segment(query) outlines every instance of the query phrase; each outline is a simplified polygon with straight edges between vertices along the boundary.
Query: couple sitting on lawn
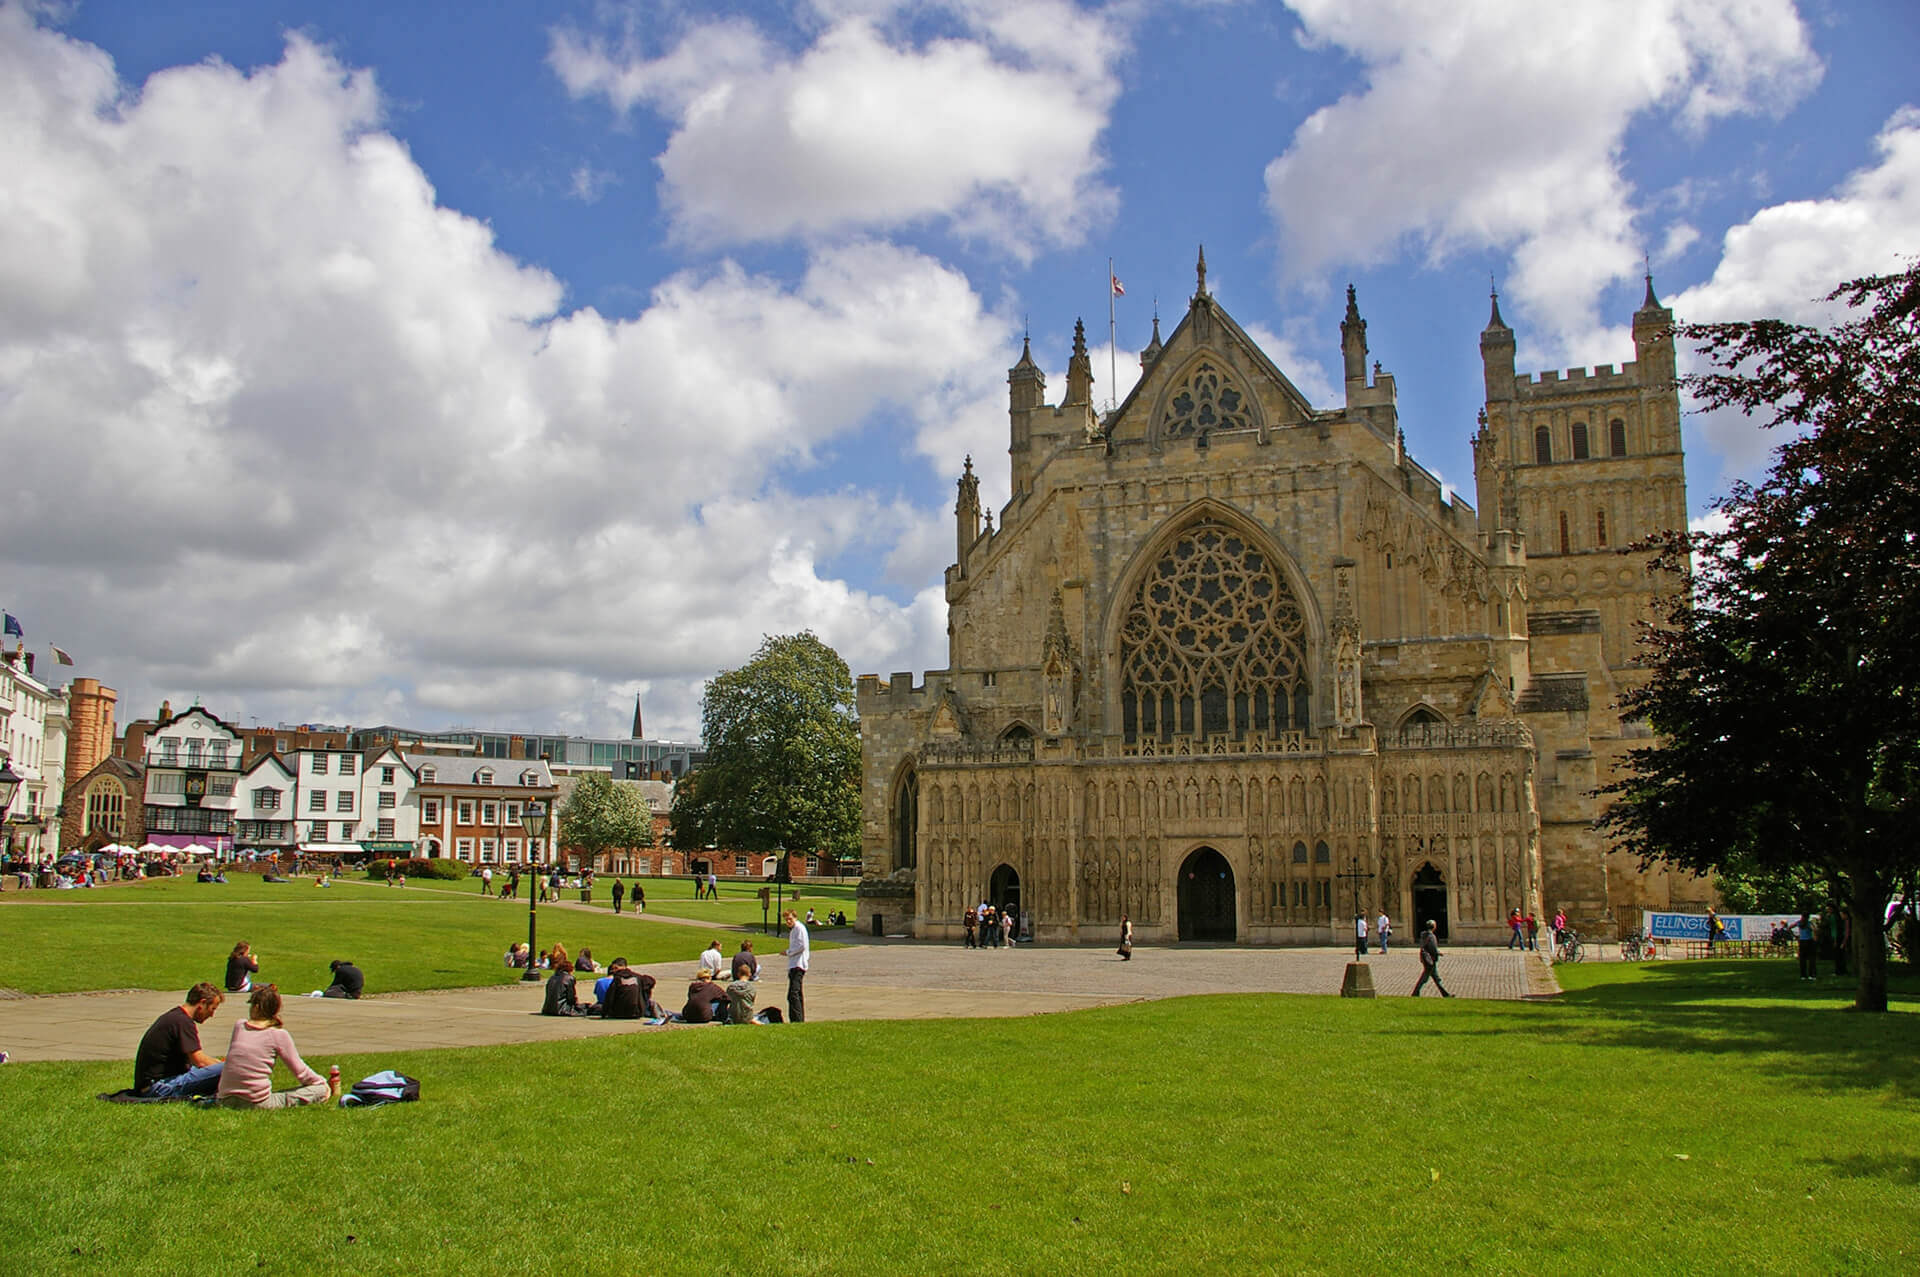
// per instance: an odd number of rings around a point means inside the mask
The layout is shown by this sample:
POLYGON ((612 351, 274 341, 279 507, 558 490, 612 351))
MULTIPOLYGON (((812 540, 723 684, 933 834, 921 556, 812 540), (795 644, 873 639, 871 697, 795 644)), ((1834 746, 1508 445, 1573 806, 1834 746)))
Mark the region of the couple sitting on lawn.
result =
POLYGON ((773 1008, 755 1012, 757 963, 750 951, 744 950, 733 958, 731 983, 723 988, 714 980, 718 972, 712 967, 702 966, 689 987, 687 1003, 680 1014, 671 1018, 677 1022, 698 1023, 763 1024, 783 1022, 780 1010, 773 1008))
POLYGON ((141 1097, 164 1100, 214 1096, 222 1106, 245 1108, 285 1108, 338 1100, 340 1081, 337 1067, 325 1079, 302 1060, 280 1017, 282 1001, 274 984, 257 986, 250 992, 248 1017, 235 1025, 225 1060, 215 1059, 202 1051, 198 1030, 218 1009, 225 997, 212 983, 202 982, 190 988, 183 1003, 164 1012, 145 1033, 136 1051, 134 1092, 141 1097), (295 1089, 275 1092, 271 1087, 275 1060, 282 1062, 301 1084, 295 1089))

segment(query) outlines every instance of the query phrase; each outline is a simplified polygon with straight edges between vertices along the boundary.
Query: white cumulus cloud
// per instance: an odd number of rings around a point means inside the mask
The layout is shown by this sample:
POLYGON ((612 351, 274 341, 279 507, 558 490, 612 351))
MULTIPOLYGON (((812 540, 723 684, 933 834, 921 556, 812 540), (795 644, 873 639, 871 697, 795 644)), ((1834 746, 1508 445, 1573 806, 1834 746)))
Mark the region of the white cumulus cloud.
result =
POLYGON ((620 115, 642 106, 669 120, 673 132, 658 162, 664 199, 680 235, 696 242, 761 241, 938 223, 1024 256, 1041 246, 1075 242, 1116 207, 1115 192, 1101 180, 1100 140, 1120 85, 1114 68, 1126 45, 1118 21, 1061 0, 957 0, 927 10, 895 3, 820 3, 809 10, 820 25, 805 48, 790 52, 742 17, 695 21, 664 46, 640 36, 632 22, 615 34, 554 31, 548 62, 574 97, 602 97, 620 115), (906 17, 944 16, 955 33, 916 41, 902 31, 906 17))
POLYGON ((402 142, 385 130, 378 84, 305 37, 291 36, 278 63, 246 71, 210 61, 123 84, 102 51, 50 29, 18 7, 0 7, 0 405, 11 496, 0 505, 0 549, 12 587, 7 603, 126 696, 129 715, 196 694, 222 715, 354 721, 521 721, 606 732, 624 727, 640 688, 654 732, 697 732, 700 679, 749 655, 761 636, 811 626, 861 670, 942 664, 945 618, 924 593, 902 602, 851 586, 826 566, 849 552, 885 557, 944 523, 944 495, 916 459, 958 406, 984 403, 1004 377, 1010 323, 989 312, 962 275, 927 256, 880 241, 855 240, 814 251, 801 278, 777 281, 724 262, 666 278, 631 320, 566 308, 563 282, 502 252, 485 224, 443 205, 402 142), (902 494, 806 491, 816 457, 878 421, 901 442, 902 494))
POLYGON ((1691 131, 1732 113, 1783 110, 1812 88, 1822 70, 1791 0, 1628 0, 1600 5, 1574 0, 1290 0, 1309 46, 1337 48, 1361 64, 1362 86, 1310 115, 1266 172, 1266 196, 1289 271, 1306 278, 1334 262, 1377 264, 1417 245, 1435 260, 1471 250, 1512 254, 1512 272, 1502 290, 1550 332, 1583 335, 1595 328, 1594 306, 1605 284, 1637 273, 1643 247, 1664 232, 1644 226, 1622 163, 1627 128, 1648 115, 1691 131))

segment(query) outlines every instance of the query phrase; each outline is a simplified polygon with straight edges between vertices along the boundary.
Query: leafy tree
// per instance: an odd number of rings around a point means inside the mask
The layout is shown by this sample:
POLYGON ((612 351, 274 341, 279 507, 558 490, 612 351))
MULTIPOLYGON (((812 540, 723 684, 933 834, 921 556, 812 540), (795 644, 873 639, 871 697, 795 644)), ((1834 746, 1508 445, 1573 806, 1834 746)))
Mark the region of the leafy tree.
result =
POLYGON ((596 860, 600 854, 612 849, 652 846, 653 840, 651 812, 643 796, 634 786, 617 784, 609 775, 589 774, 577 782, 560 813, 560 834, 565 845, 585 852, 596 860))
POLYGON ((709 680, 703 700, 703 734, 707 763, 677 784, 671 837, 674 848, 692 850, 711 845, 762 853, 781 847, 851 857, 858 855, 859 821, 860 743, 851 674, 843 658, 810 632, 765 639, 749 663, 709 680))
POLYGON ((1914 457, 1920 422, 1920 274, 1920 263, 1901 274, 1855 279, 1829 295, 1855 313, 1826 331, 1772 320, 1681 327, 1712 367, 1687 381, 1708 408, 1731 407, 1793 432, 1759 486, 1738 484, 1717 504, 1725 529, 1657 538, 1656 565, 1677 574, 1682 587, 1643 641, 1652 677, 1625 699, 1659 733, 1659 745, 1632 751, 1626 776, 1606 790, 1618 799, 1602 821, 1646 861, 1662 859, 1696 871, 1813 872, 1850 913, 1858 1010, 1886 1010, 1886 958, 1880 923, 1889 897, 1912 884, 1920 857, 1920 468, 1914 457))

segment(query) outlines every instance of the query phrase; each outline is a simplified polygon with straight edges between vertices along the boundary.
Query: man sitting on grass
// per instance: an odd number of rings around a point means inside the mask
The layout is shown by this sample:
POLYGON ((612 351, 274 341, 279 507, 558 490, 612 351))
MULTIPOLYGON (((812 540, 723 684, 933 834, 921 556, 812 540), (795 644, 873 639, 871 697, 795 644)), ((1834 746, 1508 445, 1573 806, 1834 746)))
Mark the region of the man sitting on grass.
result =
POLYGON ((728 967, 722 952, 720 938, 715 938, 699 956, 700 965, 716 976, 728 967))
POLYGON ((733 978, 726 988, 729 1004, 731 1023, 736 1025, 778 1023, 778 1011, 773 1007, 755 1014, 756 989, 754 971, 750 961, 752 954, 742 952, 734 957, 731 974, 733 978))
POLYGON ((632 971, 625 958, 615 958, 610 966, 604 981, 596 983, 596 996, 599 1000, 602 1017, 608 1019, 631 1019, 654 1018, 650 995, 652 984, 651 978, 632 971))
POLYGON ((710 1023, 716 1020, 716 1009, 728 1002, 727 991, 713 981, 714 969, 708 966, 701 966, 695 979, 689 986, 687 1001, 679 1017, 681 1021, 692 1023, 710 1023))
POLYGON ((347 960, 335 960, 330 963, 332 978, 330 985, 324 990, 324 997, 331 998, 360 999, 364 986, 364 975, 356 965, 347 960))
POLYGON ((544 1003, 540 1014, 550 1016, 573 1017, 591 1014, 599 1008, 593 1005, 583 1007, 578 1003, 572 962, 563 956, 555 961, 553 975, 547 980, 544 1003))
POLYGON ((198 1026, 212 1018, 225 997, 211 982, 199 982, 188 990, 183 1003, 166 1011, 156 1019, 143 1036, 136 1051, 134 1089, 137 1094, 162 1100, 214 1095, 223 1071, 223 1062, 206 1054, 201 1048, 198 1026))

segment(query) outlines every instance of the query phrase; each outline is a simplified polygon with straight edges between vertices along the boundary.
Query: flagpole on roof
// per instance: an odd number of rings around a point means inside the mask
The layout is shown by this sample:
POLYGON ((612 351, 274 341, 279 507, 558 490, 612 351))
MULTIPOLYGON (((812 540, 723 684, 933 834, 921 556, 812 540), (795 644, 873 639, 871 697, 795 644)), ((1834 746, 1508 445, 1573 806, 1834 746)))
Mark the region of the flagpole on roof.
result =
POLYGON ((1117 360, 1115 314, 1115 298, 1124 291, 1114 271, 1114 261, 1109 257, 1109 304, 1110 332, 1109 337, 1110 359, 1110 372, 1109 395, 1110 410, 1117 409, 1117 360))

